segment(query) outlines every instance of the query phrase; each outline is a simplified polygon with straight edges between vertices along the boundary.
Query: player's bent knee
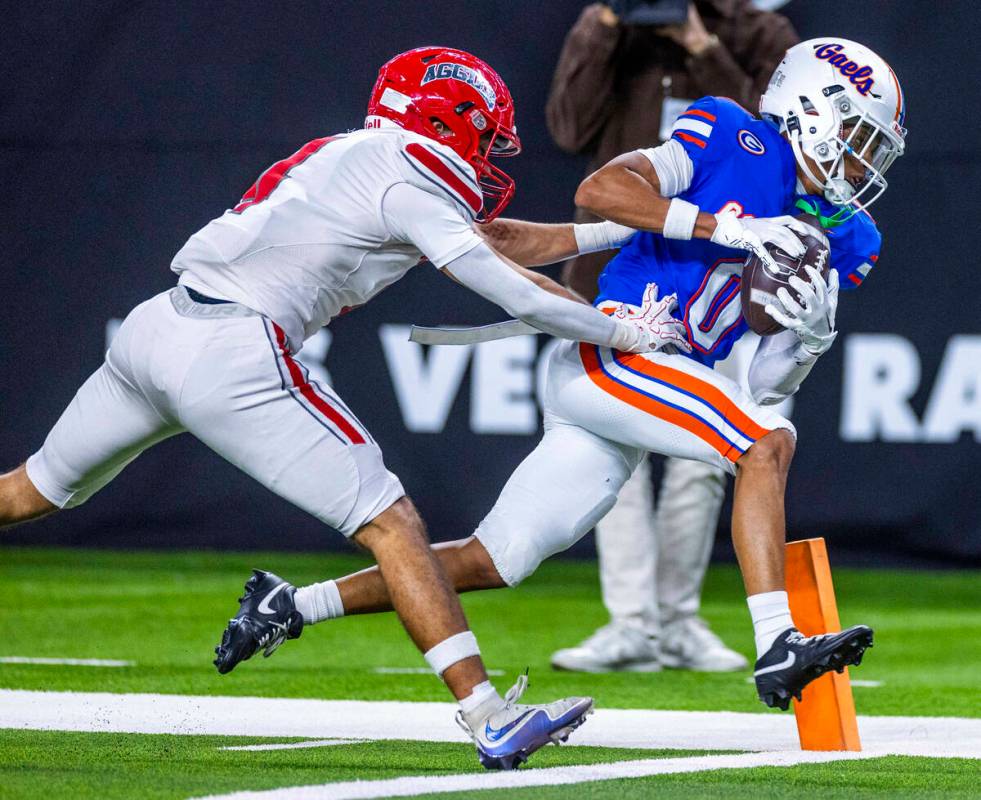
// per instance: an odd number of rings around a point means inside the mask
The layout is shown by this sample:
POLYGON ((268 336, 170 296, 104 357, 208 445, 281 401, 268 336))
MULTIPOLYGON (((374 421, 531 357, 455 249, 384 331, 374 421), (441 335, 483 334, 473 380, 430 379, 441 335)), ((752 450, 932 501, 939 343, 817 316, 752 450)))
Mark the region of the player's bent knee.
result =
POLYGON ((788 430, 778 429, 768 433, 755 442, 738 462, 740 469, 763 469, 786 473, 789 469, 796 447, 796 441, 794 437, 788 430))
POLYGON ((429 543, 424 524, 414 505, 406 495, 397 500, 384 511, 359 529, 351 538, 359 545, 373 553, 380 546, 397 539, 403 542, 415 539, 420 544, 427 547, 429 543))

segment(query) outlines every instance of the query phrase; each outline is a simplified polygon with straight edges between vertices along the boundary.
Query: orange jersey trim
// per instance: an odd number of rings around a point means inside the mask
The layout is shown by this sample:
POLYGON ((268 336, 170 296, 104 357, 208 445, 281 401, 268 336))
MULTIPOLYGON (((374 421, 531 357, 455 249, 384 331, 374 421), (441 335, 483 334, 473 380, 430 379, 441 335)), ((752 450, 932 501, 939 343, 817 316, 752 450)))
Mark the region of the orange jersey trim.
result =
POLYGON ((703 149, 706 147, 706 142, 681 131, 675 131, 673 135, 694 144, 703 149))
POLYGON ((762 427, 745 414, 727 395, 713 385, 682 371, 653 363, 637 354, 622 354, 620 361, 631 369, 684 390, 695 395, 705 401, 749 438, 755 441, 771 431, 762 427))
POLYGON ((710 113, 700 109, 690 109, 684 112, 683 112, 682 116, 690 115, 699 116, 704 118, 712 122, 715 122, 717 118, 716 116, 710 113))
POLYGON ((705 424, 690 416, 627 388, 610 379, 603 371, 594 346, 580 342, 580 357, 590 380, 600 389, 633 407, 685 430, 702 440, 730 462, 736 463, 742 453, 705 424))

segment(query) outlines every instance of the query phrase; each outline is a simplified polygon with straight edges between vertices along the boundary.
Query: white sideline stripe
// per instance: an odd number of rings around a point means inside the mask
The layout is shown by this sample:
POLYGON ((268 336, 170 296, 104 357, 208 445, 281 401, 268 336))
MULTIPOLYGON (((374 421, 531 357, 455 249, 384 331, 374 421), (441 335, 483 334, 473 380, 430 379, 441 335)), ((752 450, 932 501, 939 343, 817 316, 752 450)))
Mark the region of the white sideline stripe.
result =
POLYGON ((124 660, 101 659, 58 658, 36 657, 5 656, 0 658, 0 664, 54 665, 86 666, 95 667, 124 667, 135 666, 136 662, 124 660))
MULTIPOLYGON (((884 685, 884 681, 874 680, 851 679, 849 684, 853 687, 866 688, 878 688, 884 685)), ((747 684, 755 684, 755 679, 751 676, 745 679, 747 684)))
MULTIPOLYGON (((376 674, 430 675, 435 676, 431 668, 425 667, 376 667, 371 670, 376 674)), ((496 677, 505 675, 504 670, 493 669, 487 669, 487 675, 496 677)))
POLYGON ((216 748, 223 751, 269 751, 312 748, 330 746, 362 743, 367 740, 359 739, 322 739, 291 743, 279 743, 227 746, 216 748))
POLYGON ((237 792, 203 797, 197 800, 367 800, 371 798, 405 797, 425 794, 564 785, 667 774, 689 773, 725 769, 744 769, 765 766, 787 767, 802 764, 868 758, 868 754, 839 752, 797 752, 705 756, 681 758, 651 759, 495 773, 484 772, 437 776, 412 776, 372 781, 350 781, 267 790, 237 792))
MULTIPOLYGON (((454 722, 455 704, 177 695, 50 692, 0 689, 0 727, 37 730, 224 735, 324 739, 420 740, 442 742, 467 742, 467 738, 454 722)), ((794 715, 772 711, 761 713, 600 709, 572 736, 575 745, 645 749, 768 751, 795 751, 799 746, 794 715)), ((981 718, 934 717, 858 717, 863 747, 880 753, 981 759, 981 718)))

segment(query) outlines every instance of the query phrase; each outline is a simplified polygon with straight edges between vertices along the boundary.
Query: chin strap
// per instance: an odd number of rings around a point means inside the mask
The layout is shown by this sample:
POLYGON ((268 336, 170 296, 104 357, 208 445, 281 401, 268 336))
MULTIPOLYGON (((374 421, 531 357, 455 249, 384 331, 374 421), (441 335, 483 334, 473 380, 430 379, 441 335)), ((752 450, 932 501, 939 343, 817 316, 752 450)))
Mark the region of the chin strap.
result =
MULTIPOLYGON (((858 210, 852 206, 836 206, 839 210, 829 217, 822 214, 816 204, 802 198, 796 201, 795 205, 800 209, 818 218, 822 227, 828 229, 840 225, 852 216, 858 210)), ((835 180, 827 173, 824 181, 818 179, 810 169, 803 155, 798 135, 789 134, 788 139, 794 153, 797 164, 806 176, 817 186, 822 187, 826 192, 830 181, 835 180)), ((824 171, 823 165, 820 170, 824 171)))

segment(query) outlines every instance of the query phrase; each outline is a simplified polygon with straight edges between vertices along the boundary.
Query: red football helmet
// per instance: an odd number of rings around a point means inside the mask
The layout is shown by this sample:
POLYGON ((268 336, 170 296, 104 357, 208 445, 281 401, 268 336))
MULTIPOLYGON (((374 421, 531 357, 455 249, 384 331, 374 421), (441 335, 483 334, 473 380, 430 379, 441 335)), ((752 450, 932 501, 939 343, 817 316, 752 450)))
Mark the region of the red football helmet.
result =
POLYGON ((514 104, 509 90, 498 74, 482 60, 461 50, 433 46, 414 49, 396 56, 382 66, 368 105, 368 115, 391 119, 403 128, 433 139, 448 146, 474 167, 484 197, 484 208, 479 218, 483 223, 492 220, 502 212, 514 195, 515 183, 511 177, 490 162, 490 157, 513 156, 520 152, 521 146, 514 125, 514 104), (441 133, 434 125, 435 119, 443 125, 441 133))

